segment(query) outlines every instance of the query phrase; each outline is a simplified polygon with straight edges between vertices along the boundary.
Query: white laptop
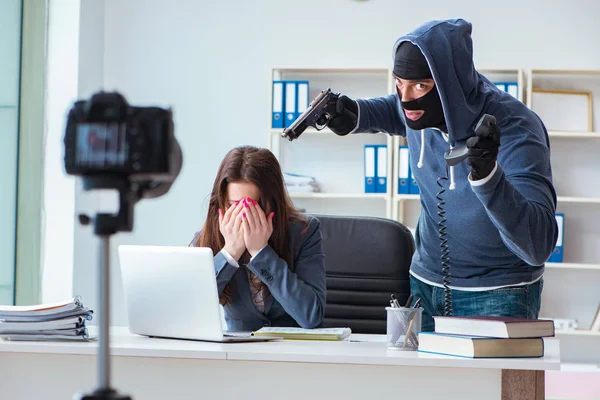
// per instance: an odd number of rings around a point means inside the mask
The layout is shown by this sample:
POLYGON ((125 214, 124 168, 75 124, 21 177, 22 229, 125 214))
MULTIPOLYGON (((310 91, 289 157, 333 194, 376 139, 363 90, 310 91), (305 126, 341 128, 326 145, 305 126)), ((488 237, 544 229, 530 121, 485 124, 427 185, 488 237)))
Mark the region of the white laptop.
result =
POLYGON ((144 246, 120 245, 118 251, 125 301, 127 310, 128 326, 131 333, 154 337, 223 342, 235 342, 264 341, 269 338, 253 337, 250 332, 227 334, 224 330, 214 269, 213 253, 210 248, 165 246, 144 246))

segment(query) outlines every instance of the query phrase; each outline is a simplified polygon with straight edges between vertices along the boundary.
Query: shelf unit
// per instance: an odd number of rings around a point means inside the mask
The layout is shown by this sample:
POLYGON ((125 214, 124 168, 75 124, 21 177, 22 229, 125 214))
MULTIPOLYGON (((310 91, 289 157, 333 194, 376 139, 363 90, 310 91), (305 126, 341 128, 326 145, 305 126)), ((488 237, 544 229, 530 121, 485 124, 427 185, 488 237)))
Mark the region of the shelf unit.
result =
MULTIPOLYGON (((320 213, 355 214, 378 216, 392 218, 392 162, 394 155, 392 148, 393 138, 385 134, 337 136, 327 128, 319 131, 314 128, 307 128, 299 138, 291 142, 281 136, 283 129, 270 128, 268 132, 268 146, 281 163, 284 172, 314 176, 321 187, 321 192, 288 192, 296 206, 309 212, 320 213), (363 157, 365 144, 386 144, 388 149, 387 170, 387 193, 364 193, 363 157)), ((271 80, 309 80, 309 101, 315 98, 320 91, 327 88, 353 98, 375 97, 391 93, 394 87, 391 70, 387 68, 306 68, 280 67, 271 69, 271 80)))
MULTIPOLYGON (((600 303, 600 249, 597 244, 600 237, 600 187, 597 172, 600 159, 597 155, 600 151, 600 110, 597 106, 600 96, 600 70, 554 69, 532 69, 528 71, 527 94, 527 106, 542 116, 560 112, 561 120, 550 118, 544 120, 551 141, 553 180, 558 196, 557 212, 565 213, 564 263, 547 263, 540 316, 548 318, 566 316, 577 319, 581 328, 590 327, 600 303), (534 101, 534 95, 537 91, 546 94, 555 92, 561 98, 555 107, 543 109, 547 104, 534 101), (578 94, 582 100, 571 103, 569 94, 578 94), (588 126, 588 132, 578 128, 588 126)), ((592 340, 598 344, 600 332, 582 329, 556 332, 566 341, 592 340)), ((578 347, 565 342, 567 348, 578 347)))

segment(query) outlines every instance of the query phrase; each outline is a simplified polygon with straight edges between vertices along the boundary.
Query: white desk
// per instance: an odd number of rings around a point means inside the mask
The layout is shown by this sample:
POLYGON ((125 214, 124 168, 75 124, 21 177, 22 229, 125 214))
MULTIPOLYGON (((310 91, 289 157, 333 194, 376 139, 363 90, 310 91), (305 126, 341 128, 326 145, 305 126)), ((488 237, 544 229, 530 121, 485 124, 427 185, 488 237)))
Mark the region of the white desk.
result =
MULTIPOLYGON (((433 399, 490 400, 543 399, 544 370, 560 370, 558 340, 546 340, 546 356, 540 359, 467 359, 420 353, 387 350, 384 336, 352 335, 348 342, 292 341, 225 344, 150 338, 130 335, 125 328, 111 329, 112 385, 119 393, 132 395, 133 400, 200 399, 344 399, 433 399)), ((49 342, 0 342, 0 399, 28 399, 61 400, 72 399, 75 392, 89 392, 97 387, 96 364, 97 343, 49 342)))

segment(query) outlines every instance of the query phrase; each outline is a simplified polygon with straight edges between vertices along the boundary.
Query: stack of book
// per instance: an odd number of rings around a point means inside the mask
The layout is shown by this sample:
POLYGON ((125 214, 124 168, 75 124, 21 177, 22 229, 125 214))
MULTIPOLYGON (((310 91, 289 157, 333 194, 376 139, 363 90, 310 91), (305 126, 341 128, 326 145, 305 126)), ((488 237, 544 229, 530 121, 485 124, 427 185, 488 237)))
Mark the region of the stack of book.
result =
POLYGON ((544 353, 544 343, 543 338, 555 336, 554 322, 550 320, 473 316, 469 317, 445 316, 435 316, 435 332, 420 332, 418 351, 423 352, 473 358, 505 358, 520 357, 524 358, 543 357, 544 353))
POLYGON ((25 306, 0 306, 0 338, 7 340, 28 340, 32 341, 53 340, 89 340, 86 322, 92 319, 93 311, 84 306, 79 295, 71 300, 66 302, 25 306))

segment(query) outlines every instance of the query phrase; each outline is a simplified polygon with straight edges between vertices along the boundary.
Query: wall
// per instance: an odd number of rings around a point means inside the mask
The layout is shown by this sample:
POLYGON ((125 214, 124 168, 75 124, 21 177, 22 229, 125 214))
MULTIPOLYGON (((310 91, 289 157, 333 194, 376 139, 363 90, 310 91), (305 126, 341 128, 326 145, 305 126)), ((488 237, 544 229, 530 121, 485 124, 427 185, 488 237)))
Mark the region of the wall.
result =
MULTIPOLYGON (((600 11, 600 3, 590 0, 571 1, 568 6, 557 6, 558 2, 506 0, 483 6, 475 0, 415 2, 403 9, 393 0, 362 1, 330 0, 231 2, 139 0, 104 0, 104 11, 92 15, 104 22, 103 35, 94 24, 81 24, 80 37, 99 34, 98 42, 103 42, 104 59, 103 81, 107 90, 118 89, 135 105, 153 104, 173 107, 177 134, 184 153, 184 168, 168 194, 158 199, 143 201, 136 206, 135 229, 131 234, 118 234, 113 241, 113 324, 126 324, 117 266, 116 245, 122 243, 187 245, 203 221, 206 202, 218 164, 227 151, 239 144, 267 145, 267 131, 270 126, 269 98, 270 94, 270 67, 275 66, 303 66, 388 67, 391 62, 391 47, 397 37, 429 19, 462 17, 474 23, 475 60, 477 67, 600 68, 600 53, 593 51, 600 33, 597 17, 600 11)), ((87 228, 75 234, 74 252, 75 267, 73 287, 93 307, 96 303, 96 240, 87 228)), ((75 202, 76 209, 89 207, 93 202, 78 193, 75 202)), ((99 6, 83 2, 82 8, 99 6)), ((102 201, 94 205, 111 207, 102 201)), ((94 86, 99 77, 90 77, 94 86)))
POLYGON ((74 240, 73 234, 74 226, 73 213, 75 200, 74 187, 74 179, 65 174, 62 162, 63 152, 62 140, 64 135, 67 110, 77 97, 77 85, 78 73, 80 8, 79 3, 67 0, 54 0, 49 2, 48 15, 47 56, 45 113, 44 166, 44 192, 42 215, 43 220, 42 227, 43 232, 42 245, 42 302, 60 301, 72 295, 74 240))

